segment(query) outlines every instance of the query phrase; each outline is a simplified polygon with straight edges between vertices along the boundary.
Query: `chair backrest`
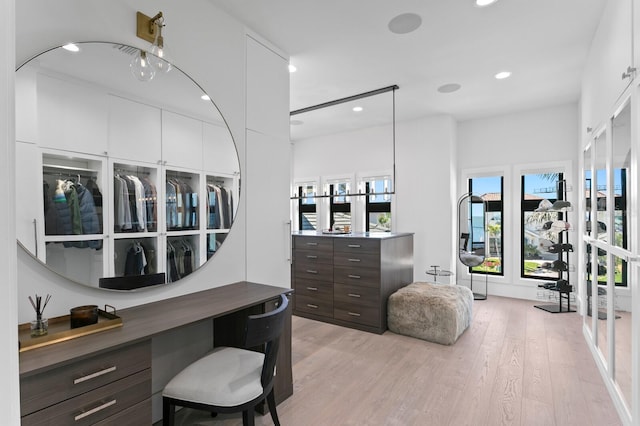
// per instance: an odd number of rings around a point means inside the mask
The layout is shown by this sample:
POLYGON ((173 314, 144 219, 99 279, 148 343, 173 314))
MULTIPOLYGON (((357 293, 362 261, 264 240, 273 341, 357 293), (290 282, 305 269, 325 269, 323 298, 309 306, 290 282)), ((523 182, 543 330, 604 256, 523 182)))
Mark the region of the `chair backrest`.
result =
POLYGON ((288 303, 288 299, 283 293, 280 297, 280 304, 275 310, 262 314, 249 316, 248 318, 245 336, 245 347, 248 348, 264 345, 264 351, 265 357, 261 376, 261 380, 263 388, 269 385, 273 379, 278 352, 280 337, 284 328, 284 324, 288 303))

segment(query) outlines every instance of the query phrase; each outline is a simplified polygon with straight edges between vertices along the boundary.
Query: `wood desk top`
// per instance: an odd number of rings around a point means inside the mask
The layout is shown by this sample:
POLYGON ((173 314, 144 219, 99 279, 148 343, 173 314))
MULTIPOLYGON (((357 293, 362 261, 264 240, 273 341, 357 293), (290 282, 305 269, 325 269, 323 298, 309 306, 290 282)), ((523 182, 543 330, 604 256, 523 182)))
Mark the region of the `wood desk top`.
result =
POLYGON ((38 373, 68 363, 73 362, 96 353, 150 338, 155 335, 172 329, 200 321, 218 317, 238 311, 250 306, 258 305, 286 293, 291 293, 291 289, 243 281, 224 286, 120 310, 116 313, 123 319, 123 326, 113 329, 23 352, 19 356, 19 371, 22 376, 38 373))

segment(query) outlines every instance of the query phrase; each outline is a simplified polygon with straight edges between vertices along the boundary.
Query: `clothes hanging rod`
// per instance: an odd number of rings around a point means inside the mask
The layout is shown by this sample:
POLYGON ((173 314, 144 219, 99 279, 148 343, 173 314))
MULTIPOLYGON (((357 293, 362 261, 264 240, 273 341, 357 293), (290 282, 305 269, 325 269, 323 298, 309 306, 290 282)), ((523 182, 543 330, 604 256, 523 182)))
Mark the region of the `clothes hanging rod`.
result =
POLYGON ((100 172, 98 170, 76 167, 58 165, 50 164, 43 164, 43 168, 49 168, 68 171, 87 172, 96 173, 100 172))
POLYGON ((320 109, 333 106, 344 103, 364 98, 373 96, 392 91, 398 90, 400 86, 396 85, 390 86, 355 95, 331 101, 308 107, 295 110, 290 112, 290 116, 292 116, 320 109))

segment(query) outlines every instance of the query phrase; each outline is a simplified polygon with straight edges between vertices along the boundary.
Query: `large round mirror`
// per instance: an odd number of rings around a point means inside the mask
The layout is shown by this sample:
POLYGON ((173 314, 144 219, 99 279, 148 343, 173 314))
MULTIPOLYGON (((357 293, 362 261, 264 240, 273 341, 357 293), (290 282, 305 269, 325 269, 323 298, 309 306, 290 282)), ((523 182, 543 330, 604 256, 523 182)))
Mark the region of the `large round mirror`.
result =
POLYGON ((128 290, 172 283, 191 274, 215 254, 231 229, 239 201, 240 171, 237 151, 229 130, 220 112, 201 87, 174 65, 168 73, 157 71, 142 81, 132 71, 131 63, 142 55, 145 60, 156 59, 137 48, 120 44, 91 42, 51 49, 31 59, 16 71, 16 215, 18 241, 22 247, 53 271, 76 282, 95 287, 128 290))

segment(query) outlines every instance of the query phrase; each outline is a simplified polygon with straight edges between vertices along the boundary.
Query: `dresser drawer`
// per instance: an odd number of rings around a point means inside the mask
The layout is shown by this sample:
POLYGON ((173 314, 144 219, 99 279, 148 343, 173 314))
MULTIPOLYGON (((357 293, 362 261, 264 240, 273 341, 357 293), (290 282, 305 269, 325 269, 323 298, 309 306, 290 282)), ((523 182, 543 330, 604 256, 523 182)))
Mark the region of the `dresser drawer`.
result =
POLYGON ((295 296, 306 296, 326 300, 333 300, 334 286, 332 282, 327 282, 302 279, 295 281, 295 296))
POLYGON ((293 236, 293 248, 297 250, 311 250, 319 252, 333 252, 333 243, 332 238, 323 237, 303 236, 293 236))
POLYGON ((21 412, 23 416, 53 405, 57 403, 87 392, 151 367, 151 346, 149 340, 107 352, 48 371, 25 377, 21 377, 20 383, 21 399, 21 412))
POLYGON ((149 398, 128 408, 104 420, 95 423, 95 426, 113 426, 115 423, 118 426, 131 426, 152 425, 152 405, 151 398, 149 398))
POLYGON ((380 269, 380 258, 378 254, 362 253, 351 253, 335 252, 334 254, 333 261, 335 266, 343 266, 357 268, 376 269, 380 269))
POLYGON ((304 262, 308 264, 314 264, 318 263, 331 264, 333 263, 333 250, 322 250, 324 251, 316 250, 301 249, 299 250, 295 250, 293 254, 293 258, 294 262, 304 262))
MULTIPOLYGON (((59 425, 63 426, 74 425, 91 425, 115 415, 128 408, 151 397, 151 369, 147 369, 93 390, 31 414, 22 418, 22 426, 43 425, 59 425)), ((112 421, 107 424, 114 424, 112 421)))
POLYGON ((333 246, 334 252, 355 253, 371 253, 375 254, 380 252, 380 241, 376 239, 345 237, 347 238, 335 238, 334 244, 333 246))
POLYGON ((295 306, 296 310, 317 315, 328 317, 333 317, 333 300, 300 295, 298 294, 295 299, 295 306))
POLYGON ((380 272, 379 268, 347 267, 349 266, 335 266, 334 271, 333 278, 336 283, 356 285, 379 288, 380 286, 380 272))
POLYGON ((380 290, 377 288, 340 284, 336 283, 334 286, 334 304, 335 306, 339 305, 346 308, 352 306, 356 309, 363 306, 370 307, 376 307, 380 306, 380 290))
POLYGON ((331 282, 333 281, 333 264, 310 263, 305 261, 301 261, 299 262, 295 262, 294 269, 295 277, 296 281, 300 279, 304 280, 307 279, 331 282))
POLYGON ((375 327, 380 327, 380 306, 375 307, 359 305, 356 305, 352 303, 345 303, 335 302, 333 316, 334 314, 334 319, 346 321, 365 325, 375 327))

